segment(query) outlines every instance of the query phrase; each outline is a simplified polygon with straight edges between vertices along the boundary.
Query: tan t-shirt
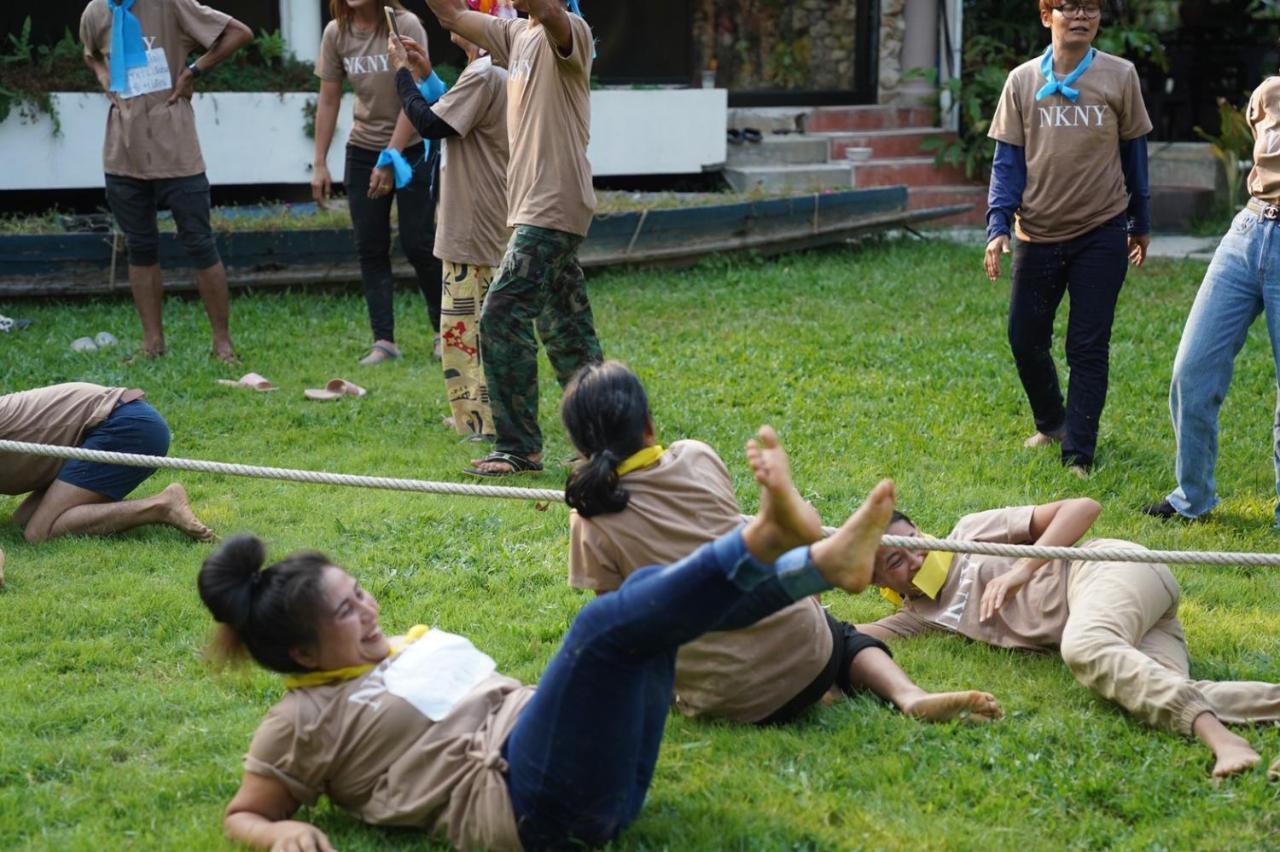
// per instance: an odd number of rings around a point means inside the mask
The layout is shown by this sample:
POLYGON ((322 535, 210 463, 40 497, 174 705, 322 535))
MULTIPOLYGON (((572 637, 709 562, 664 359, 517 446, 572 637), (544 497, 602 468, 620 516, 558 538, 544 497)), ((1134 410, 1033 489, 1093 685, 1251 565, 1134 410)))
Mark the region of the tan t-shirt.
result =
MULTIPOLYGON (((570 586, 603 592, 618 589, 626 577, 643 566, 672 564, 743 523, 727 469, 713 450, 699 441, 683 440, 670 446, 656 465, 627 474, 621 481, 632 497, 624 511, 584 518, 575 511, 570 513, 570 586)), ((766 718, 796 696, 823 671, 832 651, 832 638, 822 606, 815 597, 805 598, 739 631, 710 633, 678 650, 675 686, 677 708, 687 716, 708 716, 750 723, 766 718)))
POLYGON ((1248 188, 1252 196, 1272 204, 1280 203, 1280 77, 1273 76, 1266 79, 1253 93, 1248 104, 1247 117, 1255 138, 1253 154, 1253 166, 1248 177, 1248 188))
POLYGON ((433 680, 397 670, 414 662, 406 653, 390 658, 361 679, 289 691, 271 710, 257 728, 244 763, 247 772, 279 781, 300 804, 312 805, 322 793, 367 824, 420 827, 464 850, 517 850, 521 848, 504 773, 508 770, 500 750, 535 690, 496 673, 481 680, 438 721, 431 721, 414 689, 430 688, 433 680))
POLYGON ((508 127, 510 142, 510 162, 508 170, 508 224, 533 226, 586 236, 596 204, 591 168, 586 155, 589 140, 591 103, 589 81, 592 64, 593 38, 589 25, 580 17, 570 14, 572 49, 568 56, 562 55, 543 28, 523 19, 486 18, 487 48, 495 64, 508 69, 508 127))
MULTIPOLYGON (((356 97, 353 112, 353 124, 347 143, 367 150, 380 151, 388 147, 402 106, 395 84, 395 69, 386 53, 388 36, 385 24, 368 31, 352 27, 342 30, 335 19, 325 26, 314 72, 323 81, 336 82, 348 79, 356 97)), ((421 45, 427 44, 425 31, 419 18, 411 12, 400 10, 395 13, 400 33, 421 45)), ((414 132, 404 146, 408 147, 420 141, 420 137, 414 132)))
MULTIPOLYGON (((0 439, 23 442, 75 447, 82 443, 87 432, 105 420, 118 405, 143 398, 143 391, 84 383, 68 383, 0 396, 0 439)), ((21 454, 0 453, 0 494, 23 494, 45 488, 56 479, 65 461, 61 459, 21 454)))
POLYGON ((432 111, 459 134, 443 141, 440 165, 441 200, 438 210, 434 252, 436 257, 452 262, 497 267, 501 262, 510 233, 507 223, 507 177, 509 142, 507 127, 507 71, 493 64, 490 57, 484 56, 469 64, 449 91, 432 106, 432 111))
MULTIPOLYGON (((993 619, 984 622, 979 619, 980 603, 987 582, 1014 569, 1017 559, 957 553, 935 600, 919 594, 906 598, 900 611, 874 624, 903 637, 938 629, 961 634, 974 640, 998 647, 1038 650, 1056 649, 1059 645, 1068 614, 1067 592, 1070 562, 1053 560, 1034 572, 1030 581, 1005 603, 993 619)), ((953 539, 1020 544, 1032 543, 1031 527, 1034 505, 985 511, 963 517, 947 537, 953 539)))
POLYGON ((1082 235, 1126 211, 1128 201, 1118 144, 1150 133, 1152 126, 1146 111, 1136 70, 1129 61, 1097 50, 1089 69, 1071 86, 1081 93, 1074 103, 1057 93, 1036 102, 1035 93, 1047 82, 1040 71, 1040 56, 1015 68, 1007 78, 988 135, 995 140, 1024 148, 1027 178, 1015 229, 1019 238, 1033 242, 1062 242, 1082 235))
MULTIPOLYGON (((137 0, 130 11, 140 22, 149 65, 129 72, 129 89, 118 98, 120 106, 109 109, 103 152, 105 173, 141 179, 159 179, 191 176, 205 172, 191 101, 181 97, 172 106, 166 103, 190 53, 197 48, 208 49, 221 34, 232 17, 192 0, 137 0)), ((106 0, 90 0, 80 20, 80 38, 86 54, 110 63, 112 13, 106 0)))

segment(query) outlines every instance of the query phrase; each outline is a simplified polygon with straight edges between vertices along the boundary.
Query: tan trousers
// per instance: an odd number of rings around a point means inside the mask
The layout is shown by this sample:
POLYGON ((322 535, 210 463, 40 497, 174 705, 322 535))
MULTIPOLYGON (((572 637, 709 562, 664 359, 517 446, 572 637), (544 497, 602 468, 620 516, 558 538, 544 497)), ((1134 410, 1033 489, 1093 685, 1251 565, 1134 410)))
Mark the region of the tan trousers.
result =
POLYGON ((1280 683, 1192 681, 1185 637, 1177 616, 1180 588, 1166 565, 1110 562, 1074 562, 1068 592, 1069 612, 1060 652, 1079 683, 1123 707, 1151 726, 1190 736, 1196 716, 1211 711, 1223 724, 1280 720, 1280 683))
POLYGON ((494 267, 444 262, 441 316, 442 366, 455 429, 461 435, 495 435, 488 391, 480 352, 479 322, 484 300, 493 279, 494 267))

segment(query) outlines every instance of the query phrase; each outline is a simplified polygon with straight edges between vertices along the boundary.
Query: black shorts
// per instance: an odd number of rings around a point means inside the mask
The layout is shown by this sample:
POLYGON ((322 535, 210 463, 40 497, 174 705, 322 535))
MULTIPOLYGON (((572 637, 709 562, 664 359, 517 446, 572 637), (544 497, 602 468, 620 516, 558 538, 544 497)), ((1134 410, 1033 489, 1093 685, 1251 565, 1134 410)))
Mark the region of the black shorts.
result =
POLYGON ((179 237, 194 267, 199 270, 215 266, 220 260, 210 221, 210 189, 205 173, 185 177, 146 180, 111 174, 104 175, 107 201, 118 226, 125 236, 129 265, 142 267, 155 266, 159 261, 159 232, 157 222, 157 209, 169 209, 172 213, 179 237))
POLYGON ((880 640, 859 632, 853 625, 837 620, 827 613, 826 618, 833 640, 832 652, 825 667, 811 683, 779 709, 756 724, 775 725, 791 722, 819 702, 832 686, 837 686, 848 695, 856 691, 849 679, 849 667, 854 658, 862 651, 871 648, 877 648, 892 656, 887 646, 880 640))

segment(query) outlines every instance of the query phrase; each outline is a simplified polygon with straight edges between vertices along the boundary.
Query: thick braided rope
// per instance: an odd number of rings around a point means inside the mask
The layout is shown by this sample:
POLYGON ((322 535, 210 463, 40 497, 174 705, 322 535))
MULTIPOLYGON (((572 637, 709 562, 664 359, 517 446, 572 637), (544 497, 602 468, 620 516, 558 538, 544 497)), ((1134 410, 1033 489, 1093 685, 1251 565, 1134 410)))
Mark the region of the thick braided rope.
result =
MULTIPOLYGON (((0 452, 34 455, 137 467, 174 469, 206 473, 309 483, 413 492, 528 500, 552 503, 563 502, 563 492, 553 489, 532 489, 366 476, 121 453, 4 440, 0 440, 0 452)), ((1177 564, 1280 566, 1280 554, 1229 552, 1154 551, 1139 547, 1048 547, 886 535, 881 540, 882 546, 919 550, 935 550, 1019 558, 1065 559, 1075 561, 1108 561, 1177 564)), ((823 530, 830 535, 836 529, 828 527, 823 530)))
POLYGON ((320 484, 414 492, 531 500, 542 502, 563 502, 563 491, 554 489, 530 489, 473 484, 434 482, 411 479, 352 475, 315 471, 269 467, 123 453, 0 440, 0 451, 136 467, 173 469, 206 473, 320 484))

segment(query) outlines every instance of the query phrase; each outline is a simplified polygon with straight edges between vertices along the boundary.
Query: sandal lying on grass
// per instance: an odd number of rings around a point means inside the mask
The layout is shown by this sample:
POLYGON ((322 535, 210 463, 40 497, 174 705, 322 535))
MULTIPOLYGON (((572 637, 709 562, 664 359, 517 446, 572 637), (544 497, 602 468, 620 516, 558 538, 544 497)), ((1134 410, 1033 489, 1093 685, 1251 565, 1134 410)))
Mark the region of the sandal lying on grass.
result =
POLYGON ((485 478, 500 478, 515 475, 543 472, 543 466, 540 462, 534 461, 522 456, 496 451, 489 454, 475 464, 475 467, 464 469, 463 473, 467 475, 485 478), (512 470, 506 471, 493 471, 481 469, 480 464, 499 463, 508 465, 512 470))
POLYGON ((359 398, 367 395, 367 390, 355 384, 340 378, 329 380, 324 389, 304 389, 304 397, 309 400, 316 401, 335 401, 346 396, 359 398))
POLYGON ((277 390, 277 386, 259 374, 250 372, 246 374, 237 380, 221 379, 216 380, 219 385, 248 389, 260 392, 269 392, 277 390))

